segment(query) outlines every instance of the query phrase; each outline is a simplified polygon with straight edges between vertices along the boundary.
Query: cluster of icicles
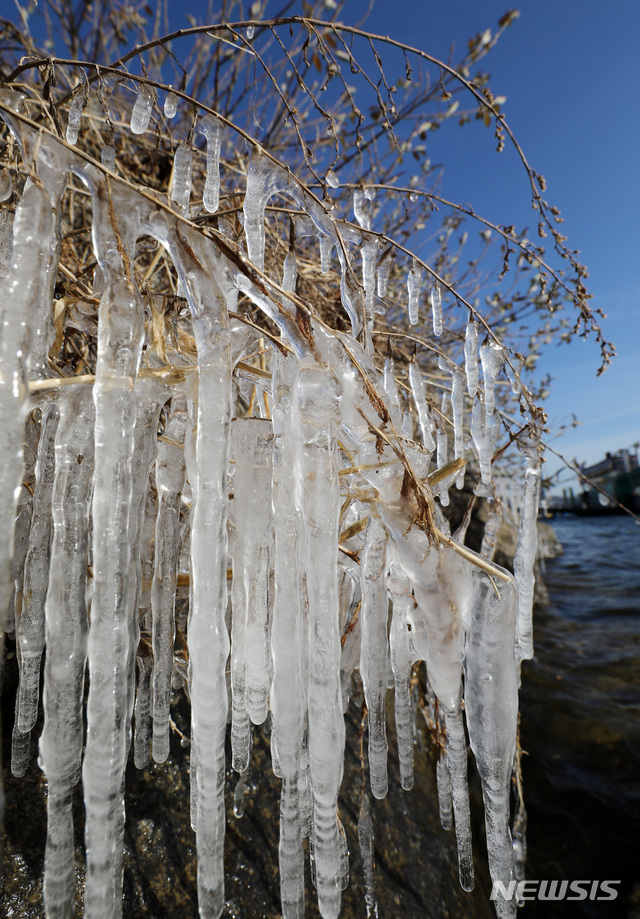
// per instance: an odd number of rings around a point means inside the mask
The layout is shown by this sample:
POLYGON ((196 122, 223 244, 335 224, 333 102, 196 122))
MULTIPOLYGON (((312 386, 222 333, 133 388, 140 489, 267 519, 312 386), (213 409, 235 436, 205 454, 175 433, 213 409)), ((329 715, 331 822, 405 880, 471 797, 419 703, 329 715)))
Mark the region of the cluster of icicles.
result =
MULTIPOLYGON (((447 463, 447 431, 433 422, 417 362, 409 367, 413 409, 404 414, 390 357, 381 380, 369 347, 375 279, 383 296, 386 267, 361 199, 354 201, 363 233, 351 232, 363 260, 360 284, 334 220, 291 174, 258 153, 249 165, 244 214, 248 258, 219 231, 206 236, 186 221, 192 174, 183 144, 177 149, 171 207, 128 187, 113 174, 113 149, 105 154, 105 170, 18 114, 19 101, 5 93, 0 108, 31 172, 15 210, 11 260, 2 283, 0 519, 0 608, 7 611, 6 632, 15 628, 20 670, 12 758, 13 772, 24 775, 39 702, 40 662, 46 646, 40 764, 47 778, 48 812, 44 896, 47 917, 73 915, 74 877, 71 790, 81 778, 86 809, 86 917, 101 919, 121 915, 124 814, 123 780, 133 734, 135 765, 165 761, 169 754, 171 689, 181 682, 174 656, 176 582, 181 570, 189 574, 187 687, 191 703, 191 818, 197 841, 199 911, 204 919, 220 916, 224 908, 225 738, 230 721, 233 767, 242 774, 249 766, 251 727, 270 716, 273 769, 282 780, 279 860, 283 917, 304 915, 304 836, 310 839, 320 913, 327 919, 339 916, 346 853, 337 811, 345 740, 344 718, 353 671, 360 670, 368 714, 368 755, 371 793, 381 799, 387 792, 386 692, 395 684, 395 716, 402 786, 414 784, 410 676, 415 661, 423 660, 446 727, 446 745, 437 772, 443 823, 456 825, 461 885, 472 888, 473 875, 464 718, 483 787, 491 877, 507 886, 515 870, 508 801, 515 748, 520 661, 530 656, 535 524, 540 468, 535 437, 531 438, 514 578, 491 562, 500 518, 495 500, 480 556, 463 547, 464 533, 451 535, 433 494, 446 504, 448 488, 464 474, 463 390, 473 402, 471 429, 481 471, 480 493, 491 495, 491 462, 497 425, 492 388, 505 357, 495 344, 478 345, 478 326, 468 323, 464 371, 445 359, 441 367, 450 375, 455 457, 461 461, 429 477, 432 453, 440 467, 447 463), (60 252, 60 204, 72 172, 91 193, 99 318, 96 384, 48 386, 53 294, 60 252), (285 194, 304 212, 297 231, 319 236, 324 263, 334 248, 341 267, 341 299, 352 323, 352 334, 332 333, 295 305, 296 249, 286 256, 281 287, 261 274, 265 248, 264 207, 274 193, 285 194), (142 234, 158 240, 172 260, 189 307, 198 360, 194 371, 177 352, 167 352, 173 373, 163 377, 159 360, 145 344, 145 306, 131 272, 136 241, 142 234), (269 354, 269 371, 249 380, 268 389, 269 412, 262 417, 233 417, 242 375, 233 372, 255 348, 256 332, 233 318, 241 292, 278 325, 283 345, 269 354), (30 455, 36 456, 32 499, 21 488, 30 455), (41 393, 39 434, 28 421, 36 391, 41 393), (139 656, 140 626, 152 637, 152 656, 139 656), (87 738, 83 736, 83 694, 88 661, 87 738), (162 410, 167 421, 159 440, 158 421, 162 410)), ((205 205, 214 211, 218 200, 220 131, 212 124, 205 205)), ((367 803, 360 820, 369 909, 373 906, 371 820, 367 803)), ((412 318, 417 318, 422 273, 414 266, 407 282, 412 318)), ((143 130, 147 99, 137 101, 131 127, 143 130)), ((433 296, 434 334, 442 330, 442 298, 433 296)), ((515 902, 495 901, 501 918, 515 915, 515 902)))

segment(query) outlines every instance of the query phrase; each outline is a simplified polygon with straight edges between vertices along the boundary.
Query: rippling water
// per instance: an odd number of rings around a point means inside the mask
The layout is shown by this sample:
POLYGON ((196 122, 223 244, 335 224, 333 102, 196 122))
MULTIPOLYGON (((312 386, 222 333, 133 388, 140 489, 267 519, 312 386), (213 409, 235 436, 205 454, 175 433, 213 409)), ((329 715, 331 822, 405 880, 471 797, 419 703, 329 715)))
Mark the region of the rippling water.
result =
POLYGON ((529 814, 529 855, 526 875, 534 879, 622 880, 620 897, 611 903, 594 901, 551 903, 527 902, 522 919, 541 916, 640 917, 640 526, 629 517, 569 518, 555 520, 553 527, 564 548, 564 555, 546 563, 545 578, 553 605, 538 612, 535 622, 535 659, 523 664, 523 683, 521 695, 522 745, 529 754, 525 759, 525 792, 529 814))

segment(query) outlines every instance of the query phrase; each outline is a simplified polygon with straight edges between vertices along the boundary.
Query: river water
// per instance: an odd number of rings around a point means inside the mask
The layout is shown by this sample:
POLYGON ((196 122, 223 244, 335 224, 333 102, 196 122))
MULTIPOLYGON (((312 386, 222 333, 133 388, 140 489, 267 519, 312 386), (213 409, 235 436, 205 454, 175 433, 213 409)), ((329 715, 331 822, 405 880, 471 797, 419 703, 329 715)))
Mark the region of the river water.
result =
POLYGON ((527 876, 532 879, 621 880, 620 895, 615 901, 527 902, 521 914, 524 919, 543 917, 640 917, 640 526, 631 517, 559 518, 552 523, 565 554, 546 563, 545 579, 553 604, 537 612, 535 622, 535 659, 523 664, 521 744, 528 754, 524 762, 525 795, 529 816, 527 876))

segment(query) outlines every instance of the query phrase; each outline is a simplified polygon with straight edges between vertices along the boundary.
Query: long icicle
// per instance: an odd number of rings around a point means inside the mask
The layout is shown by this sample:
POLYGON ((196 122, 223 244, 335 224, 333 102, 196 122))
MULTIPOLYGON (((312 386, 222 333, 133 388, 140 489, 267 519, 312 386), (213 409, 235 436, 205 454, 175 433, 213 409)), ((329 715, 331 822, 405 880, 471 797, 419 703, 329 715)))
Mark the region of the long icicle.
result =
POLYGON ((341 901, 340 862, 337 816, 337 798, 342 777, 345 733, 339 677, 340 671, 339 603, 337 577, 338 533, 340 498, 336 459, 336 439, 339 420, 339 387, 329 372, 317 366, 302 366, 298 381, 298 405, 301 423, 300 472, 303 497, 306 541, 307 581, 309 602, 310 655, 309 660, 309 741, 314 803, 314 822, 313 833, 319 908, 323 919, 338 919, 341 901))
POLYGON ((45 609, 47 650, 45 662, 43 695, 44 725, 40 743, 42 766, 47 778, 47 840, 45 853, 44 898, 47 916, 63 917, 72 915, 75 884, 72 803, 73 788, 80 776, 83 747, 83 702, 88 630, 86 596, 89 506, 93 468, 94 406, 90 387, 71 388, 59 402, 60 418, 56 435, 56 467, 52 498, 53 532, 48 590, 45 609))

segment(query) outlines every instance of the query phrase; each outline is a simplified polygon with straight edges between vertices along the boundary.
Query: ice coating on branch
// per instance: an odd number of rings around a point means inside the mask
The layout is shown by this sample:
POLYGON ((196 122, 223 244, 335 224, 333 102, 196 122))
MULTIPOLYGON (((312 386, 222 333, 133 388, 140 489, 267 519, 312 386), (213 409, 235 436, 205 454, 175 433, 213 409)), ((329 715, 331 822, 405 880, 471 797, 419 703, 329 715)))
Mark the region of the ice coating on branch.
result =
POLYGON ((495 406, 495 393, 494 388, 495 382, 504 364, 504 353, 502 347, 494 341, 486 341, 480 348, 480 357, 482 365, 484 381, 485 399, 485 404, 486 414, 489 416, 493 414, 495 406))
POLYGON ((159 444, 155 475, 158 503, 155 533, 155 555, 151 598, 152 620, 153 674, 152 680, 153 736, 152 754, 155 762, 164 763, 169 753, 169 734, 171 683, 175 629, 174 614, 175 595, 181 543, 180 522, 180 507, 186 472, 183 444, 187 425, 187 407, 184 395, 175 394, 172 399, 171 410, 164 438, 159 444))
POLYGON ((409 379, 420 426, 423 446, 431 455, 436 449, 436 443, 433 435, 435 427, 426 400, 426 395, 423 378, 416 361, 412 360, 409 365, 409 379))
POLYGON ((329 169, 325 176, 325 180, 331 188, 338 188, 340 185, 340 181, 337 174, 333 169, 329 169))
POLYGON ((185 213, 188 209, 191 192, 193 152, 189 142, 182 141, 179 145, 175 154, 173 172, 173 177, 170 196, 180 208, 185 213))
POLYGON ((85 94, 83 88, 72 97, 69 108, 68 119, 66 131, 66 140, 70 145, 75 145, 77 141, 81 120, 82 113, 86 102, 85 94))
POLYGON ((231 654, 232 718, 231 733, 234 769, 242 774, 248 766, 250 743, 250 721, 260 725, 267 717, 270 674, 270 640, 269 577, 272 552, 271 543, 272 522, 271 513, 272 442, 271 423, 267 420, 252 418, 239 418, 232 424, 231 455, 235 462, 233 516, 233 579, 231 599, 233 611, 231 654))
POLYGON ((130 124, 132 133, 138 135, 144 134, 148 128, 151 115, 156 96, 154 90, 146 84, 142 84, 138 92, 132 111, 130 124))
POLYGON ((173 119, 177 113, 178 97, 175 93, 170 91, 165 98, 163 109, 165 117, 169 119, 173 119))
POLYGON ((339 678, 340 664, 339 606, 337 580, 338 524, 341 504, 336 463, 336 438, 339 421, 339 388, 332 376, 323 368, 302 366, 298 377, 297 402, 300 420, 299 470, 306 538, 307 585, 309 609, 309 745, 314 804, 313 833, 319 908, 324 919, 337 919, 340 911, 340 850, 337 821, 337 799, 342 776, 345 734, 339 678))
POLYGON ((223 125, 213 114, 207 114, 199 123, 199 131, 205 136, 207 145, 207 154, 206 179, 203 194, 203 203, 206 210, 210 213, 217 211, 219 204, 220 180, 220 155, 223 131, 223 125))
POLYGON ((464 348, 465 358, 465 368, 467 383, 467 390, 470 397, 474 399, 478 388, 479 380, 478 355, 478 325, 476 321, 472 319, 467 324, 465 332, 465 344, 464 348))
MULTIPOLYGON (((412 325, 417 325, 419 318, 419 308, 420 296, 424 282, 424 270, 414 258, 413 264, 408 276, 407 282, 408 298, 408 310, 409 320, 412 325)), ((434 333, 435 331, 435 319, 434 321, 434 333)))
POLYGON ((439 283, 436 279, 432 285, 430 296, 432 312, 433 332, 436 337, 442 336, 443 326, 442 297, 442 291, 439 283))
POLYGON ((367 230, 371 229, 372 220, 371 209, 372 203, 375 197, 375 189, 364 187, 366 188, 356 188, 353 193, 353 209, 355 218, 362 229, 367 230))
POLYGON ((386 532, 379 518, 372 515, 369 520, 361 563, 362 619, 360 668, 368 714, 368 747, 370 782, 372 795, 380 800, 386 796, 388 788, 387 765, 387 748, 385 706, 387 682, 388 642, 387 635, 388 601, 385 583, 386 555, 386 532))

